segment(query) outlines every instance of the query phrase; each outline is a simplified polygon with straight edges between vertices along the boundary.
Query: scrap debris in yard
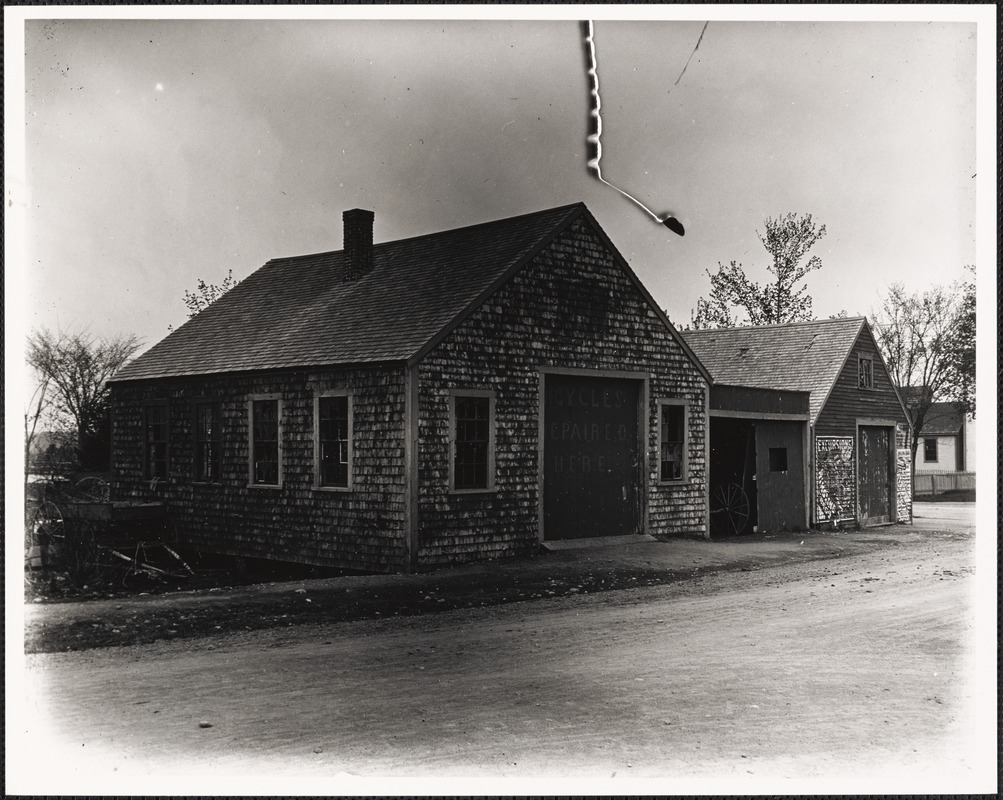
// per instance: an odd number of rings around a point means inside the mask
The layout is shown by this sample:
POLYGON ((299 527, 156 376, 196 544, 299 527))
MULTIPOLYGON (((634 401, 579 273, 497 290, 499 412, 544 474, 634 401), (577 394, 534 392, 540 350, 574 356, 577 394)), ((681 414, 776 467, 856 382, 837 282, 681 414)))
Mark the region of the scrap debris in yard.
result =
POLYGON ((107 483, 92 476, 68 486, 52 483, 33 486, 37 494, 29 496, 25 525, 24 558, 26 593, 29 597, 60 592, 66 595, 76 589, 102 585, 127 587, 189 579, 194 573, 193 569, 168 542, 176 540, 176 533, 162 505, 156 502, 110 502, 107 483))

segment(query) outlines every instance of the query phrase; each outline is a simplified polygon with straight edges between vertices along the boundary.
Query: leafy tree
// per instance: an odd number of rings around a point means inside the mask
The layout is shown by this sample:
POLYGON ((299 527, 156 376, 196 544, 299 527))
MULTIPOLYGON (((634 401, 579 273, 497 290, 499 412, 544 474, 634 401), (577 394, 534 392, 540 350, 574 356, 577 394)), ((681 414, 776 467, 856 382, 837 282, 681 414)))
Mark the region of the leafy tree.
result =
POLYGON ((911 445, 912 460, 914 466, 919 441, 933 402, 952 400, 965 394, 968 378, 959 365, 974 364, 974 287, 969 310, 965 292, 957 284, 950 287, 936 287, 924 292, 909 294, 901 283, 891 284, 880 313, 875 313, 872 328, 894 383, 899 388, 908 409, 913 429, 911 445), (970 320, 972 330, 971 340, 967 341, 957 333, 970 320), (958 350, 959 346, 969 347, 971 352, 958 350))
POLYGON ((51 394, 52 410, 57 416, 70 422, 76 433, 78 460, 84 470, 102 470, 107 468, 110 454, 110 429, 107 382, 140 348, 142 342, 133 335, 96 339, 86 333, 53 333, 43 328, 32 333, 28 341, 27 362, 34 370, 40 385, 44 383, 51 394))
POLYGON ((809 251, 826 233, 825 225, 816 225, 810 214, 800 216, 788 213, 780 217, 765 219, 765 232, 756 234, 773 261, 765 268, 774 278, 762 286, 748 277, 743 266, 733 260, 726 266, 720 263, 716 274, 706 270, 712 284, 709 297, 698 299, 696 311, 691 313, 691 326, 696 329, 726 327, 742 324, 757 325, 778 324, 812 319, 812 300, 804 281, 809 272, 820 269, 823 263, 817 254, 806 259, 809 251))
MULTIPOLYGON (((202 278, 198 280, 195 291, 185 290, 183 300, 188 310, 188 319, 192 319, 233 288, 238 285, 240 281, 233 278, 232 268, 219 285, 206 283, 202 278)), ((168 325, 168 330, 171 332, 175 331, 173 325, 168 325)))

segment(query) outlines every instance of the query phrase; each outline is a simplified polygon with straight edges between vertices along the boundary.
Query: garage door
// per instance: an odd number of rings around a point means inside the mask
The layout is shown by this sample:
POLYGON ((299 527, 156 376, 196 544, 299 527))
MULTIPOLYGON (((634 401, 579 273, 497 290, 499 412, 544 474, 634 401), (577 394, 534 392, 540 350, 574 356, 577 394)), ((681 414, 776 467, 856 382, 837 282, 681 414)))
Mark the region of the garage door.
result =
POLYGON ((892 478, 893 474, 891 449, 892 437, 890 428, 873 426, 860 426, 858 430, 858 456, 859 460, 858 487, 860 525, 865 526, 891 522, 893 489, 892 478))
POLYGON ((640 498, 641 440, 638 423, 639 381, 633 380, 555 375, 545 377, 544 458, 544 539, 549 540, 633 534, 640 532, 640 498))

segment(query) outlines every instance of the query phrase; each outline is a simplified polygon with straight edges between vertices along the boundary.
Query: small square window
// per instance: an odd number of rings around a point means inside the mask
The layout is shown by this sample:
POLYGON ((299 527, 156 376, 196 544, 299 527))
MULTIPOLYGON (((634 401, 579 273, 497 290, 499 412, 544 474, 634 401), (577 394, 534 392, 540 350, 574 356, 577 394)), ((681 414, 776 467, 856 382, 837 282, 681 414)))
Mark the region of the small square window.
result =
POLYGON ((873 359, 870 357, 860 356, 858 362, 858 384, 859 388, 870 389, 874 389, 874 382, 873 359))
POLYGON ((788 472, 788 451, 786 447, 769 447, 769 468, 770 472, 788 472))
POLYGON ((924 462, 931 463, 936 463, 938 460, 938 442, 937 438, 924 438, 924 462))

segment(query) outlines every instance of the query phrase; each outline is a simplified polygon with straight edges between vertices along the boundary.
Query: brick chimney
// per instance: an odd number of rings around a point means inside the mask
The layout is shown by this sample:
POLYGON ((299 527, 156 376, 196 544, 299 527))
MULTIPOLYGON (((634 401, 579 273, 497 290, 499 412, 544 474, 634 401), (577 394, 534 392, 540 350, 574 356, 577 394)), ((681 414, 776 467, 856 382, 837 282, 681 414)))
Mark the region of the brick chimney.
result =
POLYGON ((373 232, 374 212, 361 209, 351 209, 343 212, 344 245, 345 259, 345 282, 360 279, 371 270, 373 265, 373 232))

